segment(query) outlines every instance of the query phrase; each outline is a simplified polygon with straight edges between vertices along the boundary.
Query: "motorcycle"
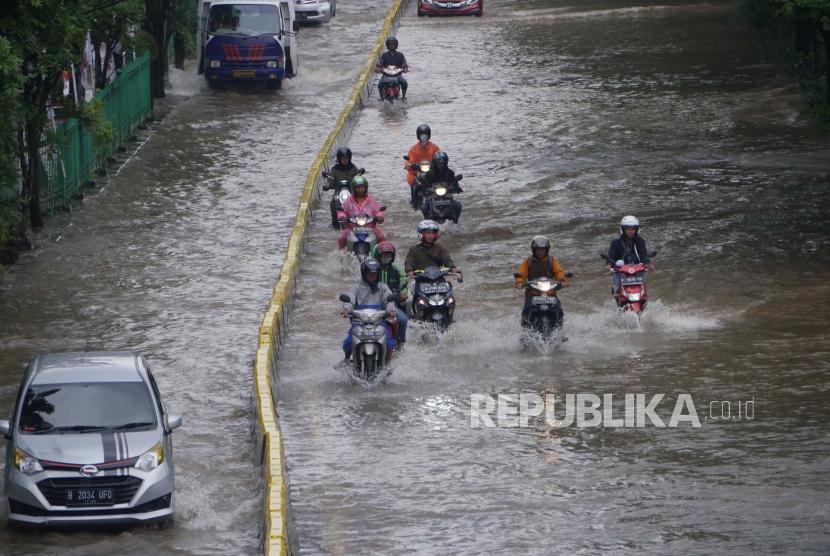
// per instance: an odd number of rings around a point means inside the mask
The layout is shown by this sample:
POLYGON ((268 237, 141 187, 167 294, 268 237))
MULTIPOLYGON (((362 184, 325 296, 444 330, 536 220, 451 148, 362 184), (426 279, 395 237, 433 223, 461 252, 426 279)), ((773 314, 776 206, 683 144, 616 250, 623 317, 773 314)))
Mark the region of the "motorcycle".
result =
POLYGON ((380 86, 383 92, 383 100, 387 101, 391 104, 400 97, 400 84, 398 77, 403 73, 403 69, 399 67, 389 65, 391 66, 385 66, 381 71, 380 86))
POLYGON ((463 283, 463 273, 453 273, 447 268, 432 267, 415 271, 411 298, 410 315, 412 319, 422 322, 435 324, 439 331, 445 331, 452 322, 455 308, 455 302, 452 284, 446 280, 445 276, 458 275, 458 283, 463 283))
MULTIPOLYGON (((365 387, 373 387, 385 381, 391 373, 391 369, 387 364, 388 355, 386 343, 387 339, 387 329, 383 323, 388 318, 386 310, 370 309, 355 309, 349 311, 348 315, 353 326, 352 331, 352 364, 346 373, 353 382, 365 387)), ((351 303, 351 298, 345 294, 341 294, 338 299, 344 303, 351 303)), ((388 295, 387 302, 395 301, 395 295, 388 295)))
MULTIPOLYGON (((323 170, 322 175, 328 182, 321 188, 325 191, 335 189, 330 203, 330 207, 332 220, 332 227, 336 229, 341 228, 336 214, 342 209, 342 206, 351 195, 350 188, 350 180, 337 180, 327 172, 323 170)), ((365 169, 359 168, 357 175, 364 175, 365 169)))
MULTIPOLYGON (((419 172, 416 177, 421 173, 428 173, 431 167, 431 162, 428 160, 423 160, 419 162, 411 162, 408 155, 404 155, 403 159, 410 163, 405 166, 408 170, 414 170, 419 172)), ((413 188, 413 193, 411 197, 414 201, 411 201, 414 211, 420 209, 421 199, 418 189, 418 181, 416 180, 411 184, 411 188, 413 188)))
MULTIPOLYGON (((630 311, 640 316, 645 309, 648 299, 646 285, 646 273, 650 267, 644 263, 626 264, 621 260, 612 262, 605 253, 600 253, 600 258, 613 266, 612 273, 618 275, 619 288, 615 295, 615 300, 621 311, 630 311)), ((658 251, 654 251, 648 254, 649 258, 656 256, 658 251)))
MULTIPOLYGON (((348 219, 352 226, 349 231, 346 237, 346 249, 350 252, 355 254, 360 263, 369 258, 372 249, 378 243, 374 228, 376 224, 376 217, 365 214, 358 214, 348 219)), ((386 207, 381 207, 380 212, 385 211, 386 207)), ((345 227, 345 224, 340 224, 345 227)))
POLYGON ((457 218, 453 213, 453 206, 455 202, 452 193, 454 192, 458 193, 463 192, 457 182, 464 178, 460 173, 456 178, 455 183, 451 184, 444 182, 438 182, 424 189, 421 195, 422 200, 421 205, 422 213, 425 219, 430 219, 442 224, 448 219, 457 224, 457 218))
MULTIPOLYGON (((524 286, 526 296, 530 293, 530 306, 527 318, 522 324, 525 329, 537 333, 544 342, 549 342, 553 337, 555 331, 560 330, 563 324, 561 313, 561 303, 556 293, 563 287, 562 283, 547 277, 540 277, 532 280, 528 280, 524 286)), ((569 272, 565 276, 570 279, 574 274, 569 272)), ((520 278, 521 274, 515 273, 514 278, 520 278)))

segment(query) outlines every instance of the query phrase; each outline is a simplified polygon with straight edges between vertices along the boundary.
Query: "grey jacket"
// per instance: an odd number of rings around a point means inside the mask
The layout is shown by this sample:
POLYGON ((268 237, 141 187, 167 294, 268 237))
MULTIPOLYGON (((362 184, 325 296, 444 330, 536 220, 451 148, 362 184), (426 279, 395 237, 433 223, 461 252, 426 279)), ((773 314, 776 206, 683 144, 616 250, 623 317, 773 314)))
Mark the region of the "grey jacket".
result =
POLYGON ((385 307, 388 312, 395 312, 395 303, 386 301, 387 296, 393 294, 385 283, 378 283, 374 291, 365 281, 360 281, 354 290, 350 295, 352 302, 345 305, 351 310, 358 308, 364 308, 369 305, 376 306, 380 311, 385 307))

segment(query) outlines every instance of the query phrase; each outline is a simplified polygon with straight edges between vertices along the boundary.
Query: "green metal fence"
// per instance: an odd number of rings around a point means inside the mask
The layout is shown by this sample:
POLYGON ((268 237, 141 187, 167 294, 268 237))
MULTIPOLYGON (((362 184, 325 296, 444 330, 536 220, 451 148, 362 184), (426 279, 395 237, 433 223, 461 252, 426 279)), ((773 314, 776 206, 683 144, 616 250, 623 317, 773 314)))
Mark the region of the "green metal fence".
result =
POLYGON ((44 146, 41 150, 39 173, 40 196, 42 211, 49 213, 67 206, 83 185, 90 181, 95 169, 103 164, 105 159, 122 146, 134 135, 136 129, 151 114, 150 69, 150 57, 148 52, 128 62, 117 71, 115 79, 96 94, 96 99, 102 100, 104 116, 112 123, 114 134, 112 145, 94 146, 91 132, 74 119, 69 120, 57 128, 57 135, 61 139, 58 145, 44 146))

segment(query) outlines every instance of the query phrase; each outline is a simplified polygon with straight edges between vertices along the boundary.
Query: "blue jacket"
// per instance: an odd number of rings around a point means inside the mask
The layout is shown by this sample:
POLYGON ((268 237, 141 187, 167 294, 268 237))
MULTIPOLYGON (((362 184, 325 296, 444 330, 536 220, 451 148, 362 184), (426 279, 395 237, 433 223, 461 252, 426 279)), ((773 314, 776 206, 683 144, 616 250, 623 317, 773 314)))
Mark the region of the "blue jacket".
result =
POLYGON ((405 57, 402 53, 396 50, 397 51, 387 51, 382 54, 377 65, 380 67, 390 66, 396 66, 400 68, 405 68, 407 64, 405 57))

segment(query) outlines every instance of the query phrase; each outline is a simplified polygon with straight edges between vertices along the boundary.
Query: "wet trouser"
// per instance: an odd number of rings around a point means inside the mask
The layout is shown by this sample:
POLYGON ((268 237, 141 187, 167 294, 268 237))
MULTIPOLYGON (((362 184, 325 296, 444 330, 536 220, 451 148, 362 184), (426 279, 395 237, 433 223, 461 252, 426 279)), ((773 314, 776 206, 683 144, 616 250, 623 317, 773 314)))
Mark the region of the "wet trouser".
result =
MULTIPOLYGON (((352 323, 342 344, 342 348, 347 359, 351 354, 352 350, 352 333, 355 327, 360 325, 357 323, 352 323)), ((385 321, 382 323, 386 330, 386 344, 387 352, 391 352, 395 346, 395 340, 392 333, 391 328, 388 322, 385 321)), ((381 306, 373 305, 357 305, 355 309, 374 309, 379 310, 381 306)))
POLYGON ((406 311, 401 309, 400 307, 396 307, 397 317, 397 335, 396 340, 400 343, 406 343, 406 332, 409 318, 406 311))
MULTIPOLYGON (((408 86, 408 83, 405 78, 400 74, 397 78, 402 91, 402 96, 405 97, 408 86)), ((381 81, 378 86, 379 93, 381 98, 383 98, 383 85, 381 81)))

